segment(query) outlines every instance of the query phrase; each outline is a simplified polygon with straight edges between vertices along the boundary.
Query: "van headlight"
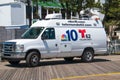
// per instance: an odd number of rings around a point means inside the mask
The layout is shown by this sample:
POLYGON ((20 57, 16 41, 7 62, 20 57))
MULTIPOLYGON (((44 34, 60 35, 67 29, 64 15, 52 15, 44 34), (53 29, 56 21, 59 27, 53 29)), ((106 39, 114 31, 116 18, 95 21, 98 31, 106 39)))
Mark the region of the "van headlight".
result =
POLYGON ((16 51, 19 52, 23 52, 24 50, 24 45, 16 45, 16 51))

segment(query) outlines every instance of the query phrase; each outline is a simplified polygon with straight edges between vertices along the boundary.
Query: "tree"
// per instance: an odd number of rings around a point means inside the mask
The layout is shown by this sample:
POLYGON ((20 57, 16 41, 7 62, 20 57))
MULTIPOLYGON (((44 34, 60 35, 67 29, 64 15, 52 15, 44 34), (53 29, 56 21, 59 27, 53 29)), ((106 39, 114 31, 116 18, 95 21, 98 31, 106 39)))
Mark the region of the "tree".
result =
POLYGON ((39 0, 32 0, 33 13, 33 19, 40 19, 40 16, 38 14, 38 4, 39 0))
POLYGON ((108 30, 109 28, 108 32, 111 37, 111 39, 113 35, 112 35, 116 27, 117 28, 119 25, 120 27, 120 19, 119 21, 120 13, 120 0, 106 0, 106 3, 105 1, 103 12, 105 13, 104 24, 105 25, 108 30))
POLYGON ((59 0, 63 8, 65 14, 65 11, 67 14, 67 18, 70 18, 71 10, 73 12, 77 12, 79 15, 80 17, 80 11, 81 11, 83 7, 82 8, 83 2, 85 0, 71 0, 73 1, 69 0, 59 0))
MULTIPOLYGON (((71 12, 78 13, 78 14, 80 18, 80 11, 87 8, 92 9, 90 8, 99 7, 101 6, 99 0, 98 3, 95 3, 95 0, 71 0, 73 1, 69 0, 59 0, 59 1, 62 6, 62 13, 64 13, 63 17, 64 16, 65 18, 65 13, 67 13, 67 18, 69 19, 71 16, 71 12)), ((55 0, 33 0, 31 1, 35 4, 36 8, 36 13, 38 10, 38 2, 40 1, 44 2, 51 1, 53 2, 55 0)), ((29 1, 31 0, 26 0, 29 1)), ((56 0, 56 1, 57 1, 58 0, 56 0)))
POLYGON ((84 4, 83 2, 84 6, 83 7, 84 9, 88 8, 92 9, 91 8, 95 7, 95 0, 84 0, 84 4))
POLYGON ((59 0, 62 6, 65 11, 66 13, 67 11, 67 18, 71 17, 70 16, 70 12, 72 11, 73 12, 77 12, 79 15, 80 18, 80 12, 81 10, 89 8, 90 9, 96 7, 101 8, 100 0, 97 1, 99 2, 95 3, 95 0, 71 0, 73 1, 69 0, 59 0))

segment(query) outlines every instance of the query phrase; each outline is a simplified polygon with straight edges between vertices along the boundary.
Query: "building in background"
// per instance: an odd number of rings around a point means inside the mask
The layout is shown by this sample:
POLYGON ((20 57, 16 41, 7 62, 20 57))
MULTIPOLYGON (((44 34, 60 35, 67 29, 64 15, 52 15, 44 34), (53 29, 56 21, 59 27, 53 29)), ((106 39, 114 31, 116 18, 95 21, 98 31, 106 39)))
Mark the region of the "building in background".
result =
MULTIPOLYGON (((42 19, 44 19, 47 14, 54 13, 61 13, 61 11, 64 16, 62 17, 65 18, 67 17, 67 14, 64 12, 62 11, 64 11, 60 3, 59 4, 59 0, 51 1, 43 2, 45 1, 40 1, 36 4, 37 3, 32 4, 34 3, 30 0, 30 5, 32 8, 32 9, 31 11, 27 3, 27 0, 0 0, 0 18, 1 18, 0 22, 0 26, 14 26, 29 25, 30 21, 32 23, 37 20, 42 19), (31 21, 29 20, 31 17, 31 21), (38 9, 35 8, 39 7, 38 8, 38 9)), ((70 12, 71 18, 79 18, 79 17, 78 13, 71 12, 71 14, 70 12)), ((99 0, 94 0, 97 2, 99 0)), ((101 2, 105 2, 101 0, 100 0, 101 2)))
POLYGON ((26 5, 24 3, 14 0, 0 0, 0 26, 21 26, 26 25, 26 5))
POLYGON ((28 8, 27 0, 0 0, 0 19, 1 17, 0 22, 0 26, 16 26, 29 25, 30 21, 29 23, 29 14, 33 14, 31 16, 33 21, 32 22, 35 20, 42 19, 44 19, 47 14, 52 13, 56 13, 61 12, 61 7, 60 3, 56 2, 39 2, 38 5, 38 11, 36 11, 36 4, 34 4, 31 2, 30 4, 32 8, 32 10, 31 12, 29 6, 28 8))
POLYGON ((19 1, 13 0, 0 0, 0 42, 2 42, 8 40, 17 38, 21 38, 21 35, 25 32, 28 27, 26 23, 27 19, 26 21, 26 5, 23 3, 19 1))

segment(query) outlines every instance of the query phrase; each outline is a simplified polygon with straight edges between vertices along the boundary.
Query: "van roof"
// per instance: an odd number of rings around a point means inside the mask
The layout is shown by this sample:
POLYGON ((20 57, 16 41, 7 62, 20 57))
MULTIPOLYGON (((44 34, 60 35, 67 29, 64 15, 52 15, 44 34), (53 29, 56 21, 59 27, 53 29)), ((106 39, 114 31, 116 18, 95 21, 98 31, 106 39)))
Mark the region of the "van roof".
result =
POLYGON ((52 19, 48 20, 40 20, 34 23, 34 25, 33 23, 31 27, 40 27, 38 26, 43 27, 103 27, 103 26, 100 20, 75 20, 61 19, 52 19))

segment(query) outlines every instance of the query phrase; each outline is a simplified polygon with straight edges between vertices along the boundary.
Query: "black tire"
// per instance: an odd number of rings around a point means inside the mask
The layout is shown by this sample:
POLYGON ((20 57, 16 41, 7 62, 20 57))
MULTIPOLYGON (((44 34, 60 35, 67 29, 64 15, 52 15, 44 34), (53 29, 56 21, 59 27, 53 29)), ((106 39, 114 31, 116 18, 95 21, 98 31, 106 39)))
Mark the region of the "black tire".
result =
POLYGON ((34 52, 31 52, 27 55, 26 60, 26 62, 29 67, 33 67, 38 66, 40 58, 40 56, 38 52, 32 51, 34 52))
POLYGON ((12 65, 18 65, 20 62, 21 61, 7 61, 12 65))
POLYGON ((63 59, 66 61, 73 61, 73 57, 67 57, 63 59))
POLYGON ((89 49, 85 50, 81 58, 82 61, 87 62, 92 62, 94 58, 94 54, 93 50, 89 49))

